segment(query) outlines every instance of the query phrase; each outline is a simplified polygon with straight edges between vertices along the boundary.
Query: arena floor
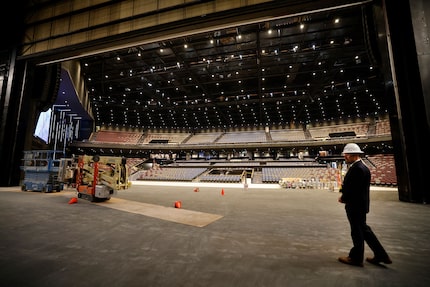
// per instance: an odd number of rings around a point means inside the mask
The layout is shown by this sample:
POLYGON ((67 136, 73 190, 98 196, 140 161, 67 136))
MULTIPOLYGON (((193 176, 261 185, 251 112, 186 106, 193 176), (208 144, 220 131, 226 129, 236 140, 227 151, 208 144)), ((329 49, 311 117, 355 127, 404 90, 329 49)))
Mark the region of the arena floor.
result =
MULTIPOLYGON (((393 260, 393 265, 377 266, 365 263, 363 268, 345 265, 337 261, 338 256, 346 256, 351 246, 348 224, 342 204, 337 202, 338 193, 326 190, 282 189, 276 185, 243 186, 231 184, 207 184, 165 183, 133 183, 130 189, 118 192, 110 201, 94 203, 79 198, 76 204, 68 204, 77 194, 72 188, 56 193, 22 192, 19 187, 0 188, 0 280, 2 286, 80 286, 206 286, 296 286, 380 286, 430 286, 430 205, 407 203, 398 200, 397 190, 392 188, 371 188, 371 210, 368 221, 393 260), (181 201, 181 208, 173 208, 176 201, 181 201)), ((366 256, 372 256, 370 249, 366 248, 366 256)))

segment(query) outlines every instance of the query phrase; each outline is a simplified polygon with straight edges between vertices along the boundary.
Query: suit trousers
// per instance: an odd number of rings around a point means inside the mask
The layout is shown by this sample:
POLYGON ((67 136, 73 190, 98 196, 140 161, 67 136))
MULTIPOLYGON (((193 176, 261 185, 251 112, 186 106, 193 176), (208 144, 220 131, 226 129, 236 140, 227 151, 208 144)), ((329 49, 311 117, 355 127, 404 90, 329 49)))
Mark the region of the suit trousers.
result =
POLYGON ((366 212, 346 209, 347 217, 350 224, 351 232, 351 237, 353 242, 353 246, 350 251, 349 256, 351 259, 358 262, 362 262, 364 258, 364 243, 365 241, 373 252, 376 258, 387 258, 388 255, 376 236, 369 226, 366 223, 366 212))

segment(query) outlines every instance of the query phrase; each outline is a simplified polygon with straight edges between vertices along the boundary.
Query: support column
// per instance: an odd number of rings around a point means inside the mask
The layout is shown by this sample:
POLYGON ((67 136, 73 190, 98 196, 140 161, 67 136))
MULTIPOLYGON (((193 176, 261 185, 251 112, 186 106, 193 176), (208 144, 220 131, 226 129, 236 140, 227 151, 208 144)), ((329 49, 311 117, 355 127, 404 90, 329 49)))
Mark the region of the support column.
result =
POLYGON ((385 14, 388 49, 387 57, 382 56, 382 62, 386 61, 390 64, 392 79, 386 81, 387 91, 387 97, 394 97, 395 113, 391 114, 391 122, 393 143, 396 154, 396 164, 398 179, 399 199, 403 201, 426 203, 430 199, 428 158, 429 146, 424 140, 430 137, 429 124, 430 112, 429 105, 430 87, 429 74, 430 68, 428 23, 425 16, 430 17, 430 3, 424 0, 396 1, 385 0, 383 4, 383 10, 385 14), (411 7, 419 7, 422 9, 411 9, 411 7))

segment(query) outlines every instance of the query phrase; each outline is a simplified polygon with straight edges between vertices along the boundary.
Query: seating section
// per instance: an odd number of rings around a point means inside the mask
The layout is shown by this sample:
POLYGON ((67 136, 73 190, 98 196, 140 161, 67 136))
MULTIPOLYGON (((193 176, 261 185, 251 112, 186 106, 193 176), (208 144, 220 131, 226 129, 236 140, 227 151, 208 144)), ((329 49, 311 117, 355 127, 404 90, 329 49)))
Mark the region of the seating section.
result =
POLYGON ((199 179, 200 182, 215 182, 234 183, 238 183, 242 182, 243 178, 243 172, 242 170, 239 174, 237 171, 233 173, 226 172, 228 173, 214 174, 208 174, 200 176, 199 179))
POLYGON ((214 142, 216 142, 214 141, 222 135, 222 133, 220 132, 212 132, 208 133, 199 133, 195 134, 186 141, 186 144, 210 144, 214 142))
POLYGON ((267 141, 266 134, 264 130, 260 130, 262 131, 255 131, 231 132, 227 132, 223 134, 221 138, 220 137, 217 143, 242 143, 253 142, 253 143, 257 142, 261 143, 267 141))
MULTIPOLYGON (((149 170, 140 170, 139 164, 146 159, 127 159, 127 165, 134 180, 190 181, 196 180, 204 182, 243 182, 245 170, 252 169, 259 177, 259 181, 263 183, 278 183, 282 178, 299 179, 303 182, 317 186, 321 183, 334 182, 339 184, 339 170, 320 166, 315 162, 301 161, 297 163, 281 161, 273 161, 268 158, 264 158, 264 165, 260 164, 259 160, 240 160, 234 159, 230 160, 221 158, 208 161, 189 162, 189 160, 166 167, 158 166, 149 170), (222 169, 220 168, 235 170, 235 172, 226 172, 216 173, 208 172, 211 168, 222 169)), ((90 141, 98 143, 133 144, 137 145, 154 143, 193 144, 254 143, 298 141, 305 141, 310 135, 312 139, 317 140, 329 139, 331 133, 347 133, 353 131, 356 136, 365 136, 369 133, 379 135, 391 134, 389 119, 375 121, 374 126, 366 122, 354 124, 336 125, 320 127, 310 127, 305 131, 301 129, 273 129, 268 135, 265 130, 232 132, 213 132, 192 134, 184 132, 172 133, 166 133, 149 132, 149 133, 107 130, 99 130, 91 135, 90 141)), ((366 160, 372 173, 371 184, 392 186, 397 185, 397 181, 394 157, 392 154, 368 155, 366 160)))
POLYGON ((369 123, 365 122, 366 123, 347 124, 318 127, 309 127, 308 129, 313 139, 327 139, 331 138, 329 134, 335 133, 339 133, 354 132, 357 137, 363 136, 367 136, 367 135, 369 128, 369 123))
POLYGON ((273 141, 302 141, 306 140, 305 134, 303 130, 301 129, 295 129, 289 130, 291 129, 287 129, 283 130, 271 130, 270 133, 273 141))
POLYGON ((388 119, 384 120, 381 120, 377 121, 375 125, 376 127, 376 132, 375 130, 376 135, 382 135, 391 134, 391 129, 390 124, 388 119))
POLYGON ((136 179, 139 180, 147 180, 170 181, 191 181, 207 170, 206 168, 198 168, 200 167, 192 168, 183 168, 167 167, 162 168, 154 169, 140 171, 136 179))
MULTIPOLYGON (((262 183, 279 183, 280 179, 285 179, 296 182, 297 186, 303 187, 322 188, 327 188, 327 184, 340 184, 340 173, 338 169, 320 166, 314 162, 287 163, 282 161, 267 162, 265 166, 261 168, 261 172, 255 172, 259 165, 257 161, 247 161, 241 162, 227 161, 210 163, 208 162, 193 162, 181 161, 165 167, 160 166, 147 170, 139 170, 138 166, 144 160, 131 158, 126 160, 129 168, 130 180, 184 181, 217 182, 239 183, 243 181, 246 170, 252 170, 254 175, 259 174, 258 180, 262 183)), ((397 186, 397 179, 395 167, 394 155, 390 154, 381 154, 369 156, 364 160, 371 170, 371 185, 378 185, 397 186)))
POLYGON ((208 167, 210 166, 210 162, 199 160, 176 160, 174 164, 170 164, 169 166, 171 167, 175 166, 186 167, 208 167))
POLYGON ((203 132, 193 134, 186 132, 148 132, 145 134, 141 132, 116 131, 112 130, 100 130, 92 134, 89 140, 91 142, 99 142, 123 144, 149 144, 153 143, 162 144, 182 144, 186 145, 205 144, 223 144, 246 143, 286 142, 297 142, 309 140, 325 140, 335 138, 365 137, 391 134, 390 124, 388 119, 378 120, 373 124, 367 122, 313 127, 309 127, 305 130, 299 129, 273 129, 268 132, 264 130, 249 131, 203 132))
POLYGON ((317 183, 330 182, 339 182, 339 172, 337 169, 324 167, 266 167, 262 169, 262 179, 263 183, 277 183, 283 178, 295 178, 303 180, 317 183))
POLYGON ((252 167, 256 165, 257 164, 253 161, 231 161, 227 162, 223 161, 225 162, 217 162, 213 163, 214 168, 215 167, 219 166, 228 167, 252 167))
POLYGON ((175 144, 179 144, 181 143, 191 135, 190 133, 156 133, 150 132, 143 138, 142 143, 144 144, 148 144, 152 142, 161 143, 166 142, 164 143, 175 144))
POLYGON ((141 170, 137 167, 145 161, 145 159, 139 158, 127 158, 126 163, 126 164, 128 168, 128 174, 131 175, 141 170))
POLYGON ((142 133, 138 132, 113 131, 107 130, 100 130, 92 134, 90 141, 97 142, 113 143, 124 144, 137 144, 141 137, 142 137, 142 133))
POLYGON ((386 185, 393 186, 397 185, 397 177, 396 173, 394 155, 390 154, 380 154, 378 155, 368 156, 367 158, 371 163, 369 167, 371 171, 371 184, 378 185, 386 185))

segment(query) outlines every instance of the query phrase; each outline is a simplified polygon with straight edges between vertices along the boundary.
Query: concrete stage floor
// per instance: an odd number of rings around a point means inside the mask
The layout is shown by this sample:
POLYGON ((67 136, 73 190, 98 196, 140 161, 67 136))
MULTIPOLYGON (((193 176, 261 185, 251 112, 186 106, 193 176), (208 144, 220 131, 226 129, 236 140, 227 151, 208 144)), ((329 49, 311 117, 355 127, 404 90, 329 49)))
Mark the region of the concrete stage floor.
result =
MULTIPOLYGON (((136 183, 128 190, 120 191, 109 201, 95 204, 79 198, 76 204, 69 204, 69 200, 77 195, 73 189, 67 189, 58 193, 22 192, 19 187, 0 188, 0 285, 10 287, 44 286, 80 286, 170 286, 247 286, 322 286, 411 287, 430 286, 430 205, 400 202, 395 188, 371 188, 371 210, 368 221, 393 260, 393 264, 381 267, 364 262, 364 268, 345 265, 337 261, 338 256, 346 256, 351 246, 350 232, 343 205, 337 202, 338 193, 325 190, 288 190, 273 186, 253 186, 245 190, 242 186, 222 184, 199 185, 199 192, 195 192, 193 186, 179 183, 136 183), (174 201, 182 201, 181 209, 174 209, 174 201)), ((366 246, 365 256, 372 256, 370 249, 366 246)))

